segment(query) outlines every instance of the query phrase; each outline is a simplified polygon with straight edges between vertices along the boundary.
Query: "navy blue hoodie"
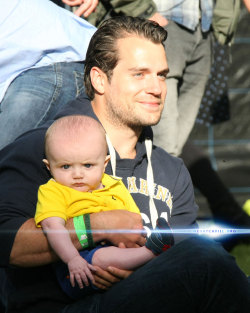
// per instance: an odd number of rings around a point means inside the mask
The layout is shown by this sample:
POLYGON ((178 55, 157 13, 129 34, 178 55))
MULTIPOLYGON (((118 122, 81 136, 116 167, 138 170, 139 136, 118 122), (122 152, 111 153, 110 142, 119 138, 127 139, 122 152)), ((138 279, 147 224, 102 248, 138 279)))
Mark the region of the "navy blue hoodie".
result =
MULTIPOLYGON (((50 175, 42 161, 44 157, 44 134, 52 121, 47 123, 42 127, 32 130, 19 137, 17 140, 0 151, 0 262, 0 266, 7 267, 0 272, 1 277, 8 277, 7 281, 0 279, 0 295, 8 290, 6 283, 10 282, 15 288, 11 294, 9 305, 19 308, 17 312, 22 312, 21 308, 33 302, 39 307, 33 307, 35 313, 46 309, 47 313, 59 311, 64 305, 70 301, 62 292, 57 285, 53 272, 49 265, 36 268, 14 268, 8 264, 11 250, 17 231, 26 220, 34 217, 36 208, 37 192, 40 185, 48 181, 50 175), (39 299, 41 303, 42 307, 39 306, 39 299)), ((190 176, 182 160, 171 156, 159 147, 153 146, 151 158, 154 178, 154 202, 159 215, 167 218, 172 228, 181 228, 196 227, 197 206, 194 200, 193 188, 190 176)), ((131 193, 141 212, 145 227, 152 228, 147 185, 147 170, 148 162, 145 145, 145 138, 152 138, 152 131, 150 127, 145 128, 136 146, 136 159, 121 159, 116 152, 116 176, 122 177, 124 183, 131 193)), ((81 114, 91 116, 97 119, 88 100, 84 98, 80 98, 69 103, 61 112, 58 117, 66 115, 81 114)), ((110 163, 105 170, 109 174, 113 174, 110 163)), ((183 236, 175 236, 175 242, 182 240, 183 236)))

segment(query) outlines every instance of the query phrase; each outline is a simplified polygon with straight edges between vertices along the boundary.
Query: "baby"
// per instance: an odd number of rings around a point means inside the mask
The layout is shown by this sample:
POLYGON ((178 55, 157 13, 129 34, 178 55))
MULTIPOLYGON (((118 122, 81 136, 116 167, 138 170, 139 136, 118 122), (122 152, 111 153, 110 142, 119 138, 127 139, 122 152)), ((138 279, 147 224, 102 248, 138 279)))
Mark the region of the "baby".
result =
MULTIPOLYGON (((85 286, 89 286, 89 280, 94 283, 93 273, 96 265, 104 269, 111 265, 123 269, 134 269, 144 264, 173 244, 173 238, 172 234, 153 233, 147 241, 146 246, 138 248, 131 248, 123 249, 116 247, 98 245, 94 250, 84 250, 80 252, 76 249, 65 226, 67 219, 78 216, 80 218, 89 214, 107 210, 114 210, 119 209, 141 214, 133 199, 121 180, 103 173, 111 157, 107 153, 107 147, 105 131, 99 122, 89 117, 79 115, 63 117, 57 120, 51 125, 47 131, 45 139, 45 151, 46 157, 43 161, 53 177, 44 185, 40 186, 38 193, 38 200, 35 220, 38 227, 42 227, 52 248, 59 257, 67 266, 72 287, 77 283, 81 289, 85 286)), ((158 229, 169 229, 167 222, 162 218, 158 220, 158 229)), ((74 292, 62 286, 67 293, 72 296, 74 292)))

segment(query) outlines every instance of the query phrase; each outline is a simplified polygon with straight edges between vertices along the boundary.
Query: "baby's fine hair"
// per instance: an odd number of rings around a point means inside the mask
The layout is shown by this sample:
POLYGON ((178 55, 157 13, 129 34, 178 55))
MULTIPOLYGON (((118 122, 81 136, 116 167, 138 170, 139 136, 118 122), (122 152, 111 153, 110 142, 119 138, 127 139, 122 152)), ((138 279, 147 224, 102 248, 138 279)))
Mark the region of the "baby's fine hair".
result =
POLYGON ((87 135, 91 135, 92 130, 98 130, 103 136, 105 144, 105 149, 107 149, 106 138, 105 131, 102 125, 96 120, 88 116, 82 115, 71 115, 69 116, 62 117, 53 122, 52 124, 48 129, 46 132, 45 137, 45 152, 46 156, 48 153, 48 149, 50 138, 54 136, 53 135, 59 131, 62 135, 62 136, 74 138, 78 138, 79 133, 85 132, 87 135))

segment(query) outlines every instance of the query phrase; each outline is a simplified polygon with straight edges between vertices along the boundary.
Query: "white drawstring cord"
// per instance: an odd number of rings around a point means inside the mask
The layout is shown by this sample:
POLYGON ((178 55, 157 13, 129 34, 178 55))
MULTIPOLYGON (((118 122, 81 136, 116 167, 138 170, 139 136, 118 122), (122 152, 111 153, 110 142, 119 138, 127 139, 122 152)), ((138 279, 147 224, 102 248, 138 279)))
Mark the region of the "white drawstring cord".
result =
MULTIPOLYGON (((155 187, 154 186, 154 181, 152 165, 151 161, 152 147, 152 140, 147 138, 145 141, 146 150, 148 163, 147 170, 147 184, 149 196, 149 206, 151 219, 153 228, 155 228, 157 219, 158 219, 158 214, 154 201, 154 191, 155 187)), ((111 159, 111 165, 113 176, 116 177, 116 152, 109 138, 106 133, 106 138, 108 146, 111 159)))
POLYGON ((154 199, 154 193, 155 189, 154 182, 153 172, 151 160, 152 148, 152 140, 147 138, 145 141, 146 150, 148 163, 147 170, 147 184, 149 196, 149 206, 151 218, 152 226, 154 229, 156 226, 156 222, 158 218, 158 214, 157 210, 155 206, 154 199))
POLYGON ((116 175, 116 152, 107 134, 106 135, 106 140, 107 142, 110 155, 110 159, 112 171, 113 176, 115 177, 116 175))

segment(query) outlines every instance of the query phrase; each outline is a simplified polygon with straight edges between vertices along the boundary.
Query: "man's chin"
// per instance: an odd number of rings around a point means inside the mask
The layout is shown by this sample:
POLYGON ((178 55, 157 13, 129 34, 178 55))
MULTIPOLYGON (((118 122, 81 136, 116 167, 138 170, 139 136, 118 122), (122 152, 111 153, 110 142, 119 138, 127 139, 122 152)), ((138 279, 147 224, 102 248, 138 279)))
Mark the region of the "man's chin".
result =
POLYGON ((152 117, 147 120, 149 121, 145 121, 144 126, 154 126, 158 124, 160 120, 160 116, 156 117, 152 118, 152 117))

